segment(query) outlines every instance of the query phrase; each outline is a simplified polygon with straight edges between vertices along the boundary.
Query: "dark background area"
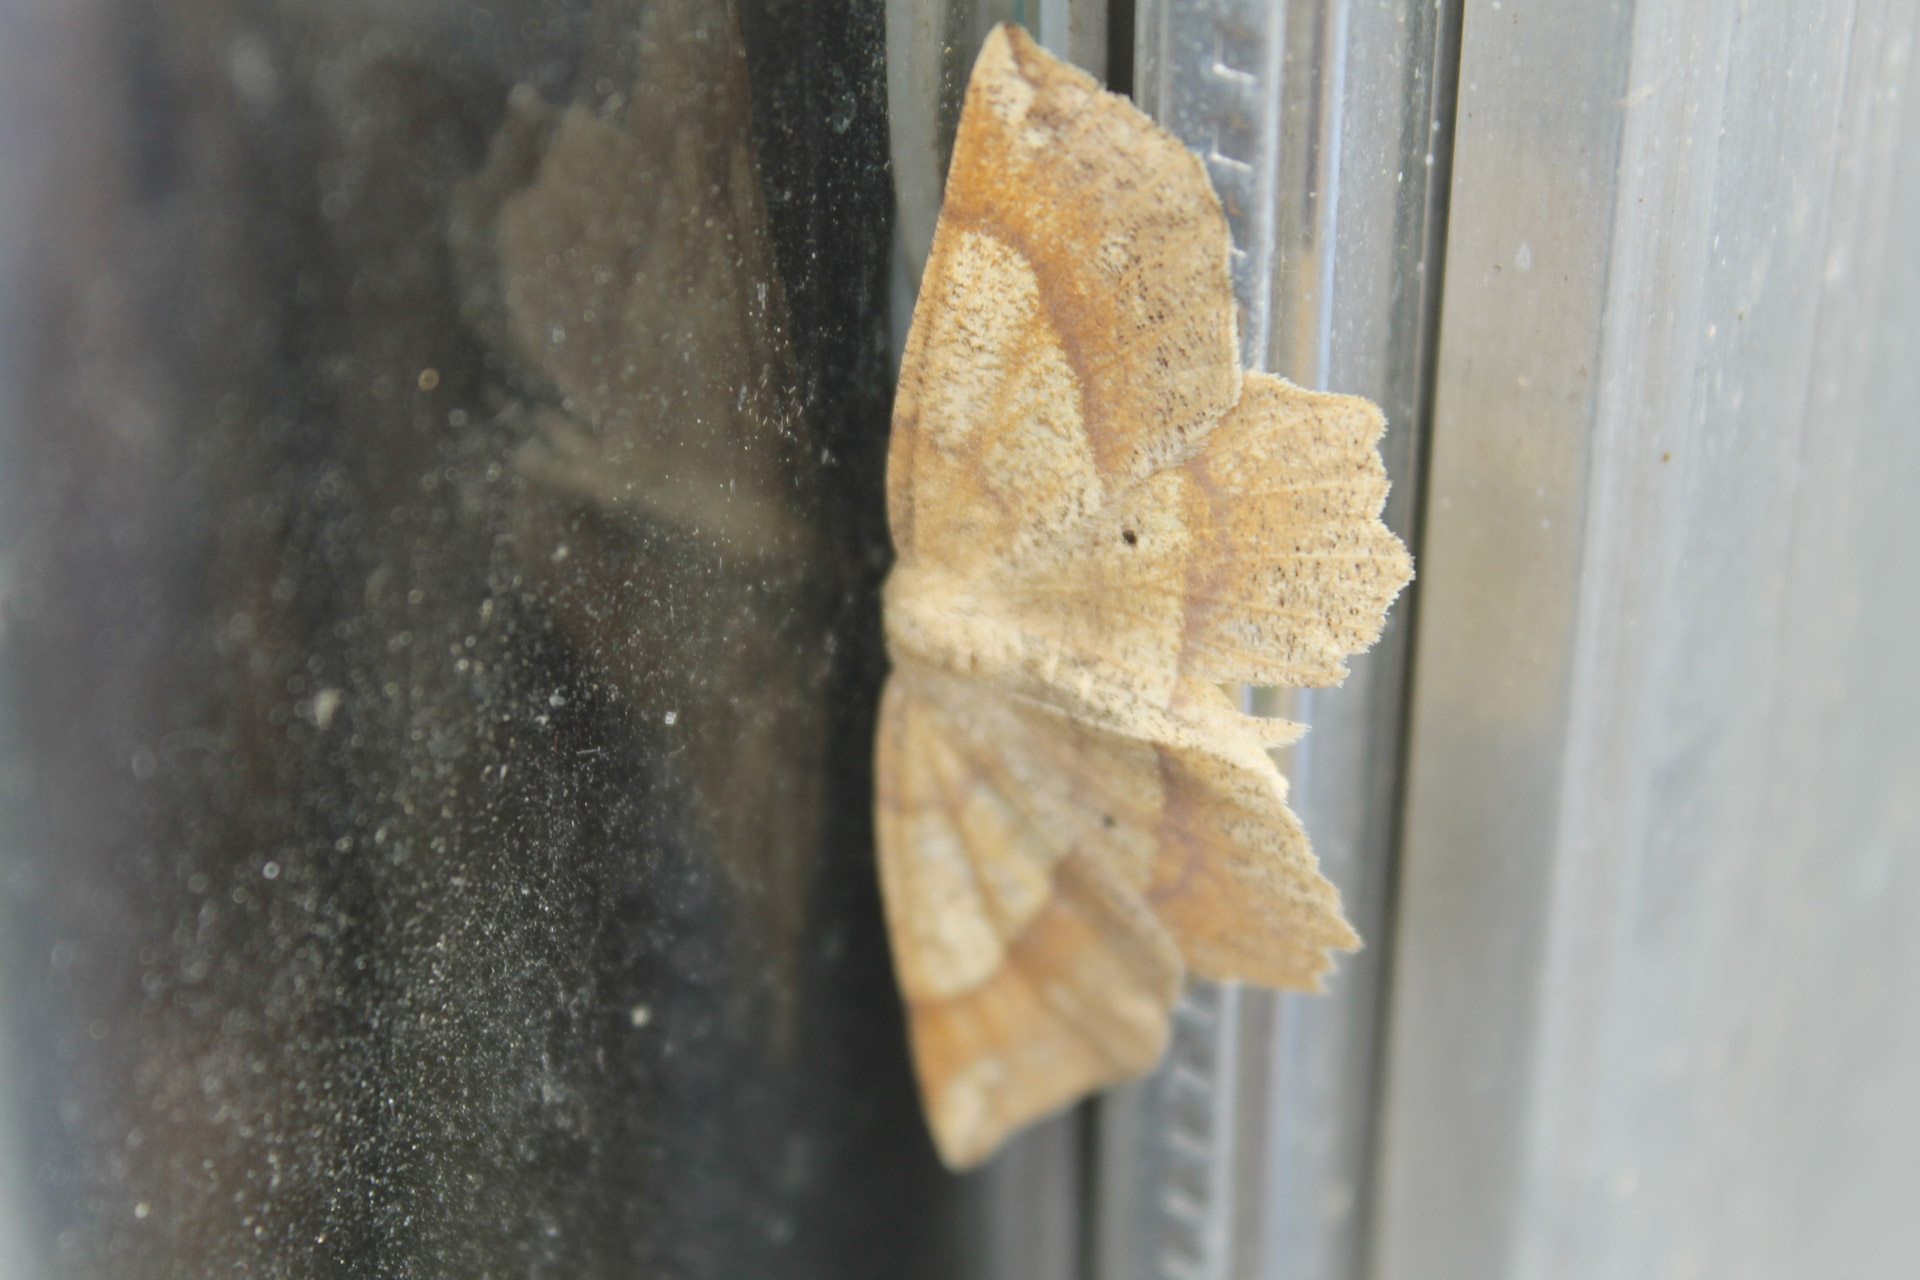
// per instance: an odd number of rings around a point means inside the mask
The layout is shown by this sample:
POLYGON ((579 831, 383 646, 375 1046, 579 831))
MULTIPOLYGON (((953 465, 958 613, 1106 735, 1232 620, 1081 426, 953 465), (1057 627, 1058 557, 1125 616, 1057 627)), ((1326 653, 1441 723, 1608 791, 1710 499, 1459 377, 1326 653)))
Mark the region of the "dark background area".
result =
MULTIPOLYGON (((0 871, 0 1001, 33 1244, 51 1275, 901 1277, 957 1275, 967 1192, 932 1161, 912 1088, 872 868, 868 758, 882 659, 876 590, 887 561, 881 481, 891 387, 884 294, 891 226, 879 2, 752 0, 736 16, 750 84, 750 133, 791 353, 781 376, 783 510, 798 530, 779 555, 740 552, 669 521, 540 490, 520 463, 541 419, 574 403, 479 324, 449 227, 509 121, 509 95, 600 112, 658 70, 644 4, 103 1, 11 9, 8 106, 36 159, 10 185, 4 350, 4 827, 0 871), (700 810, 777 796, 805 796, 800 861, 777 872, 726 862, 700 810), (793 663, 727 661, 744 644, 793 663)), ((659 40, 733 40, 735 17, 721 0, 684 0, 659 40)), ((637 190, 687 161, 665 145, 637 190)))

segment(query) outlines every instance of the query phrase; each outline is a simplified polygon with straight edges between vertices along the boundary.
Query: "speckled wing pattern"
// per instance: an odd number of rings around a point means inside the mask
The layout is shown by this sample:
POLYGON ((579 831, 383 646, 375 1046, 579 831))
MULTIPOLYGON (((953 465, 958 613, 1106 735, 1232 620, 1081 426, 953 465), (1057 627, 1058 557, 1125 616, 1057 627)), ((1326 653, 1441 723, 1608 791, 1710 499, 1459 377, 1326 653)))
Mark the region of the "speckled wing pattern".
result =
POLYGON ((1156 1063, 1186 974, 1314 990, 1333 950, 1359 945, 1315 861, 1267 748, 1295 739, 1299 727, 1239 714, 1222 682, 1324 686, 1344 678, 1344 658, 1377 638, 1387 606, 1412 574, 1406 551, 1378 518, 1388 488, 1377 450, 1383 419, 1364 399, 1311 392, 1238 367, 1225 219, 1198 160, 1129 104, 1048 55, 1017 28, 1000 27, 985 42, 966 95, 941 217, 904 356, 889 456, 888 508, 898 559, 885 591, 890 674, 877 743, 879 859, 889 927, 928 1122, 943 1160, 957 1168, 979 1163, 1019 1126, 1156 1063))

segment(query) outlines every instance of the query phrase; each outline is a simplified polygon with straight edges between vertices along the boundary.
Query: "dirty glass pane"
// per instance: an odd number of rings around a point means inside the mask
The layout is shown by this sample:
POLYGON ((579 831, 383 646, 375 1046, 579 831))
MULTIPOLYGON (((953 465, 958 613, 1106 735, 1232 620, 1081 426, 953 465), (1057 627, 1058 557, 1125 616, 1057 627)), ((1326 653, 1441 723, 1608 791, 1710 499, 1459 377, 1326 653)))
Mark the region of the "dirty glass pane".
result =
POLYGON ((0 622, 0 1274, 70 1276, 922 1277, 955 1273, 961 1186, 936 1168, 917 1115, 872 868, 868 755, 881 662, 876 587, 887 561, 881 479, 891 386, 887 284, 892 227, 881 0, 385 0, 7 0, 0 4, 0 622))

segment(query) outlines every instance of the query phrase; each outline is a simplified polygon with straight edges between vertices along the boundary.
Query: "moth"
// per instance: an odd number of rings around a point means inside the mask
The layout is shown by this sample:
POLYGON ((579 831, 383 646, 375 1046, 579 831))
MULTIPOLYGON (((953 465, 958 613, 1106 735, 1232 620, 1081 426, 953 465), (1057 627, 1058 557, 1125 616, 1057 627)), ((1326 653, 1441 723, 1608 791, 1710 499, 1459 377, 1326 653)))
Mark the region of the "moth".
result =
POLYGON ((1371 645, 1412 569, 1406 550, 1379 519, 1386 493, 1379 409, 1361 398, 1310 392, 1239 366, 1226 220, 1198 159, 1128 103, 1004 25, 985 41, 965 97, 941 214, 903 356, 888 461, 888 513, 897 556, 883 595, 891 671, 883 697, 876 748, 876 821, 885 910, 925 1112, 941 1158, 954 1169, 980 1163, 1014 1130, 1096 1089, 1152 1068, 1168 1041, 1171 1010, 1188 975, 1315 990, 1334 950, 1358 946, 1334 887, 1322 877, 1268 748, 1298 740, 1301 726, 1241 714, 1223 684, 1326 686, 1344 679, 1346 656, 1371 645))

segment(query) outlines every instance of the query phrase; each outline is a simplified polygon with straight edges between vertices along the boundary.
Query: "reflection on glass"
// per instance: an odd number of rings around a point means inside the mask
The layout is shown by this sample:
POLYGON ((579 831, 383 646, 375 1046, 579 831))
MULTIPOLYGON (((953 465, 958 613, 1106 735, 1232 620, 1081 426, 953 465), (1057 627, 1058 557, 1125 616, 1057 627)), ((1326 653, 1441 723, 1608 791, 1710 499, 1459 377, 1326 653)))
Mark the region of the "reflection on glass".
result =
POLYGON ((672 769, 686 802, 678 814, 687 841, 714 859, 753 918, 735 958, 760 945, 770 952, 782 1028, 790 1021, 811 859, 819 834, 832 573, 814 528, 813 437, 799 409, 800 389, 750 134, 747 65, 730 9, 671 1, 653 6, 640 28, 634 86, 596 105, 549 109, 530 86, 516 91, 483 170, 456 200, 456 242, 466 250, 468 312, 520 375, 502 417, 528 436, 515 454, 514 550, 521 571, 551 605, 568 639, 672 769))
POLYGON ((917 1115, 872 875, 868 756, 880 666, 875 588, 886 558, 880 484, 890 384, 884 299, 890 224, 879 3, 505 0, 74 2, 0 41, 0 144, 34 124, 29 197, 0 203, 7 411, 0 429, 0 729, 0 1102, 25 1154, 0 1184, 36 1276, 938 1277, 956 1274, 955 1184, 936 1169, 917 1115))

